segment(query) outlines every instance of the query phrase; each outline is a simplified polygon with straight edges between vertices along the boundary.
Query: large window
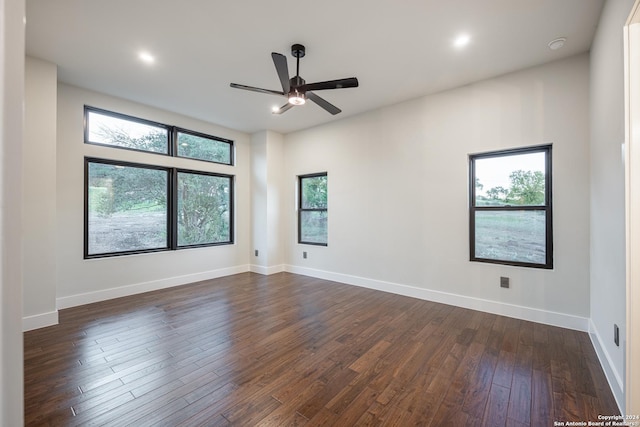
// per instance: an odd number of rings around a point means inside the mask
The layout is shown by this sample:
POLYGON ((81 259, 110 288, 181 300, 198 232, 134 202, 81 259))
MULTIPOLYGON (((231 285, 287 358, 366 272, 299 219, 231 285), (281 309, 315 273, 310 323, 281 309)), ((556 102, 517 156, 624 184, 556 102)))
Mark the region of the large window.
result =
POLYGON ((327 173, 312 174, 299 176, 298 189, 299 189, 298 228, 298 242, 306 244, 327 245, 327 220, 328 216, 327 203, 327 173))
POLYGON ((91 258, 202 246, 207 246, 233 243, 233 176, 192 171, 93 158, 85 158, 85 258, 91 258))
POLYGON ((475 261, 540 268, 553 268, 552 201, 551 192, 551 145, 540 146, 470 155, 470 260, 475 261))
MULTIPOLYGON (((162 165, 155 164, 158 156, 145 154, 150 162, 146 164, 99 158, 85 158, 85 199, 84 258, 92 258, 233 243, 233 176, 200 170, 187 170, 169 166, 165 160, 162 165)), ((149 153, 169 155, 232 165, 232 142, 205 134, 89 107, 85 107, 85 143, 136 150, 149 153)))
POLYGON ((85 143, 94 144, 181 157, 229 165, 233 165, 233 141, 181 128, 92 107, 85 106, 85 143))

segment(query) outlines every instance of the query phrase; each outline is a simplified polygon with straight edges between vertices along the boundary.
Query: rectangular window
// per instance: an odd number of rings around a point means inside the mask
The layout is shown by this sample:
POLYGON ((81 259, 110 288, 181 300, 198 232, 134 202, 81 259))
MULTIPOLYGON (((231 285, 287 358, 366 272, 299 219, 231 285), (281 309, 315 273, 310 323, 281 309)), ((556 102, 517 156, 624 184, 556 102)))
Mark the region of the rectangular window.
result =
POLYGON ((91 258, 178 249, 190 247, 209 246, 233 243, 233 176, 99 159, 85 158, 85 258, 91 258))
POLYGON ((232 141, 227 140, 182 129, 176 129, 177 152, 177 156, 230 165, 232 164, 232 141))
POLYGON ((551 145, 540 146, 470 155, 470 260, 474 261, 551 269, 553 264, 552 204, 551 189, 551 145))
POLYGON ((229 165, 233 165, 233 141, 197 132, 101 109, 85 106, 85 116, 84 139, 86 144, 94 144, 186 158, 229 165))
POLYGON ((169 171, 165 169, 128 163, 118 163, 94 159, 85 159, 85 258, 118 254, 165 250, 169 248, 168 230, 169 218, 168 199, 169 171))
POLYGON ((104 145, 141 151, 165 154, 169 154, 169 126, 125 115, 97 109, 90 107, 85 107, 85 143, 104 145))
POLYGON ((298 217, 298 243, 311 244, 327 246, 328 237, 327 226, 328 213, 327 206, 327 172, 314 174, 304 175, 298 177, 299 200, 298 217))
POLYGON ((177 237, 178 247, 197 246, 232 243, 232 206, 233 182, 231 176, 179 170, 177 174, 177 237))

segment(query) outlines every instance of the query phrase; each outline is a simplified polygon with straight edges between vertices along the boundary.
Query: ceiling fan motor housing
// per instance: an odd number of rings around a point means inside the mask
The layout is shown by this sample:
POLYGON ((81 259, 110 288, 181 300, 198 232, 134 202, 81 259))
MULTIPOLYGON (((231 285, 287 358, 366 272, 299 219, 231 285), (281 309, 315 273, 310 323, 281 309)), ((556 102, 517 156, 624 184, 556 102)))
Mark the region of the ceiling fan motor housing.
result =
POLYGON ((291 52, 293 56, 297 58, 301 58, 305 56, 306 51, 304 46, 300 44, 293 44, 291 48, 291 52))

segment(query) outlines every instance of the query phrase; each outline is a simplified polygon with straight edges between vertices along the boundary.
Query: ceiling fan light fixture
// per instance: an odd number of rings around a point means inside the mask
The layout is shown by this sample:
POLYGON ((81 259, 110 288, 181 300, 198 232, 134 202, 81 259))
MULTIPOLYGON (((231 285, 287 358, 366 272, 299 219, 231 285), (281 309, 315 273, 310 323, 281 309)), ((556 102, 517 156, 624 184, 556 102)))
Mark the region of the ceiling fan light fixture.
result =
POLYGON ((300 93, 296 91, 290 94, 288 98, 288 102, 293 105, 297 106, 305 104, 306 100, 304 93, 300 93))

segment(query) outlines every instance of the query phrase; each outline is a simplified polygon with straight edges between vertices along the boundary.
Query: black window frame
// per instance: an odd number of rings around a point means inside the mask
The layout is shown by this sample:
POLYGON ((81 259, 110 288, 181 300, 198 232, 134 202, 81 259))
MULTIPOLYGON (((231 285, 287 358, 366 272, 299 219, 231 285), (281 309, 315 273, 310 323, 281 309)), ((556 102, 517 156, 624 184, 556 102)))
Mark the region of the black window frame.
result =
POLYGON ((554 269, 553 242, 552 174, 552 144, 541 145, 486 152, 469 155, 469 251, 470 261, 513 266, 546 269, 554 269), (475 257, 475 222, 476 212, 499 212, 502 211, 545 211, 545 263, 535 263, 475 257), (476 183, 475 160, 535 153, 545 153, 545 205, 502 205, 476 206, 476 183))
POLYGON ((83 118, 84 122, 83 126, 84 142, 86 144, 145 153, 187 159, 204 162, 231 166, 235 166, 235 146, 233 140, 228 139, 180 127, 141 118, 121 113, 85 105, 83 118), (113 117, 124 120, 133 122, 162 128, 167 131, 167 153, 108 144, 92 141, 89 138, 89 121, 88 116, 90 112, 113 117), (178 155, 177 141, 179 132, 195 136, 225 143, 229 145, 229 163, 192 157, 178 155))
POLYGON ((315 173, 300 175, 298 175, 298 225, 297 229, 298 233, 298 244, 303 244, 319 246, 328 246, 328 231, 327 234, 327 241, 323 243, 321 242, 310 242, 302 240, 302 216, 303 212, 308 212, 312 211, 321 212, 327 212, 327 219, 328 217, 328 189, 327 192, 327 208, 303 208, 302 198, 303 196, 302 192, 303 186, 303 179, 310 178, 323 177, 321 176, 327 177, 327 184, 328 182, 328 172, 318 172, 320 173, 315 173))
POLYGON ((234 243, 234 185, 235 177, 232 175, 188 169, 174 168, 173 178, 172 184, 173 188, 172 195, 172 206, 174 207, 172 219, 172 241, 175 246, 173 250, 205 247, 216 246, 229 245, 234 243), (178 238, 178 177, 179 173, 193 174, 225 178, 229 179, 229 240, 222 242, 205 243, 186 245, 179 245, 178 238))

